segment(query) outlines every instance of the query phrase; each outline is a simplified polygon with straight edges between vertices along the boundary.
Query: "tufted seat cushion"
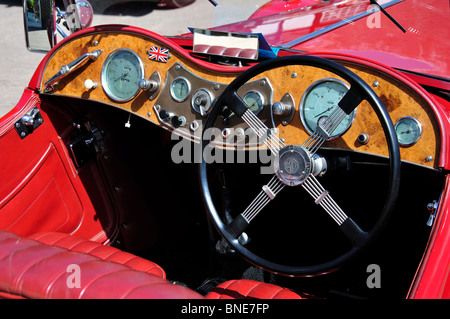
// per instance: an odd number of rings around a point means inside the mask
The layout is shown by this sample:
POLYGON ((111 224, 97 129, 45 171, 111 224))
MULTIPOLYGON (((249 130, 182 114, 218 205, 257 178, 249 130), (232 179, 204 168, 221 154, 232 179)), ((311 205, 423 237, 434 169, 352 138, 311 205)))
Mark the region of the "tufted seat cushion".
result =
MULTIPOLYGON (((31 298, 36 299, 53 298, 60 299, 67 298, 74 299, 78 298, 95 299, 143 298, 154 299, 201 299, 205 297, 186 287, 173 284, 164 279, 165 274, 161 267, 152 262, 114 248, 74 237, 70 235, 57 233, 46 233, 36 234, 28 238, 23 238, 17 235, 0 229, 0 298, 31 298)), ((273 299, 300 299, 299 295, 290 290, 273 285, 250 280, 233 280, 224 283, 213 289, 206 297, 210 299, 227 299, 250 298, 273 299)))
MULTIPOLYGON (((122 298, 159 298, 183 299, 204 298, 201 295, 183 286, 175 285, 160 277, 143 271, 138 271, 126 265, 146 264, 135 258, 126 258, 127 262, 121 263, 117 257, 123 256, 120 251, 113 254, 104 254, 103 258, 84 252, 72 251, 66 248, 46 245, 36 240, 21 237, 12 233, 0 230, 0 296, 10 298, 20 297, 37 299, 52 298, 86 298, 90 299, 105 298, 117 299, 122 298), (117 260, 115 261, 108 260, 108 256, 117 260), (77 286, 76 274, 79 278, 79 283, 77 286)), ((96 246, 82 241, 75 245, 76 249, 83 250, 88 246, 92 247, 96 246)), ((60 244, 73 243, 72 238, 66 237, 60 244)), ((97 247, 95 254, 100 255, 103 248, 97 247)), ((46 239, 59 237, 57 235, 51 234, 46 239)), ((151 265, 150 270, 155 268, 151 265)))
POLYGON ((276 285, 245 279, 238 280, 231 280, 223 283, 212 289, 207 295, 207 299, 302 299, 301 296, 289 289, 280 287, 276 285))
POLYGON ((166 275, 163 269, 157 264, 145 259, 136 256, 130 253, 125 252, 111 246, 102 245, 102 244, 72 236, 68 234, 52 232, 46 233, 39 233, 29 236, 28 238, 33 239, 48 245, 65 248, 71 251, 85 253, 99 258, 103 260, 125 265, 134 269, 148 273, 162 278, 166 278, 166 275))

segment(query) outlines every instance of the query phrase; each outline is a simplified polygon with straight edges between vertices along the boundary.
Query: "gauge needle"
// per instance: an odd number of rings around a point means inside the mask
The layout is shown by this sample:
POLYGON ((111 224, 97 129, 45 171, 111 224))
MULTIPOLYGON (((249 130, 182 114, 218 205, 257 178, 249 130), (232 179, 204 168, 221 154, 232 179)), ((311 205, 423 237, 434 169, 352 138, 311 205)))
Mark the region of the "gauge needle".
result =
POLYGON ((128 75, 128 73, 125 73, 123 74, 118 78, 113 81, 115 82, 119 80, 125 80, 125 79, 128 75))
POLYGON ((329 108, 315 116, 313 117, 316 118, 324 114, 324 113, 328 112, 333 109, 333 107, 329 107, 329 108))
POLYGON ((411 130, 406 130, 408 131, 404 131, 399 134, 407 134, 411 133, 411 130))

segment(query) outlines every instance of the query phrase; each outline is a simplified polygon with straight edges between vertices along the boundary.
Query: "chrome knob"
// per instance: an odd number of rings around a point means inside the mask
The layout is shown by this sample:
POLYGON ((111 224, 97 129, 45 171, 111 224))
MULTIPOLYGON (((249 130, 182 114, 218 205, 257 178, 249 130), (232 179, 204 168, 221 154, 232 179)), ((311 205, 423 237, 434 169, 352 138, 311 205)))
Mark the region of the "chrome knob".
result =
POLYGON ((360 144, 364 145, 368 143, 370 139, 370 138, 369 134, 365 133, 361 133, 359 134, 357 139, 360 144))
POLYGON ((272 110, 273 114, 280 116, 287 115, 291 113, 292 109, 293 108, 289 105, 282 102, 275 102, 272 106, 272 110))
POLYGON ((139 88, 144 91, 148 91, 152 92, 156 90, 158 86, 157 82, 153 80, 148 80, 144 78, 138 82, 138 84, 139 88))

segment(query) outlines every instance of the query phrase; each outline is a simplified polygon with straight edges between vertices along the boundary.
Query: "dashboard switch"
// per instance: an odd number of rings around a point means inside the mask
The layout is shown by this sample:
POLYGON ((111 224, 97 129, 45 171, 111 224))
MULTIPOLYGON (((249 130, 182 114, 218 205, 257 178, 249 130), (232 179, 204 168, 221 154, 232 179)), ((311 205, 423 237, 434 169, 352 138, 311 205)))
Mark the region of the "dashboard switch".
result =
POLYGON ((159 113, 160 118, 164 121, 166 121, 166 122, 170 120, 174 117, 174 113, 164 110, 161 110, 159 113))
POLYGON ((183 116, 173 116, 171 119, 171 121, 172 125, 176 128, 184 126, 186 123, 186 118, 183 116))

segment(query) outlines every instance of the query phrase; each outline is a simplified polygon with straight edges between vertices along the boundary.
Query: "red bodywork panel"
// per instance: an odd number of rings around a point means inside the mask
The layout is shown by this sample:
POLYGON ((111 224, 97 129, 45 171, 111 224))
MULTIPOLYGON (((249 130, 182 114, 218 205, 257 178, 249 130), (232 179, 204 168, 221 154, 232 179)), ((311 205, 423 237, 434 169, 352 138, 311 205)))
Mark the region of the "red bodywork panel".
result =
MULTIPOLYGON (((404 33, 385 16, 379 12, 302 43, 288 46, 289 48, 307 52, 337 52, 366 58, 380 62, 391 67, 429 75, 450 80, 450 65, 447 54, 450 50, 450 42, 445 39, 450 39, 450 29, 444 26, 448 25, 449 4, 445 1, 433 0, 425 2, 417 0, 407 0, 391 6, 386 9, 408 32, 404 33)), ((276 46, 284 45, 301 37, 353 16, 368 9, 368 1, 332 1, 311 6, 261 17, 234 24, 218 27, 213 29, 249 33, 262 33, 271 46, 276 46)), ((450 86, 447 81, 446 88, 450 86)))
POLYGON ((450 293, 449 279, 450 271, 450 219, 449 221, 450 212, 449 193, 450 179, 447 175, 445 190, 443 192, 443 198, 441 199, 440 208, 438 212, 433 231, 430 238, 427 249, 417 273, 415 282, 409 294, 410 298, 425 299, 450 299, 450 293))
POLYGON ((323 2, 320 0, 272 0, 262 6, 248 18, 251 19, 257 18, 288 11, 301 8, 306 7, 317 4, 323 2))

